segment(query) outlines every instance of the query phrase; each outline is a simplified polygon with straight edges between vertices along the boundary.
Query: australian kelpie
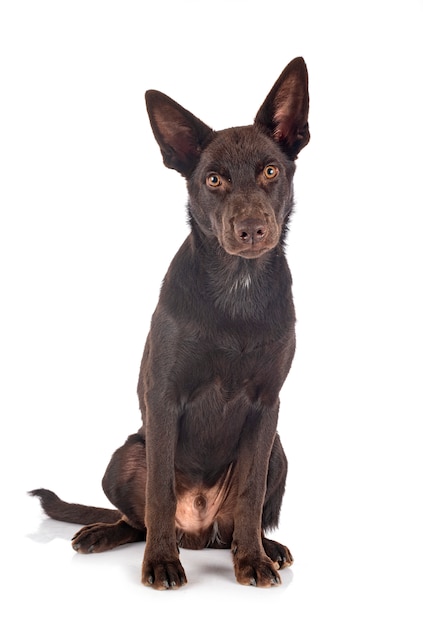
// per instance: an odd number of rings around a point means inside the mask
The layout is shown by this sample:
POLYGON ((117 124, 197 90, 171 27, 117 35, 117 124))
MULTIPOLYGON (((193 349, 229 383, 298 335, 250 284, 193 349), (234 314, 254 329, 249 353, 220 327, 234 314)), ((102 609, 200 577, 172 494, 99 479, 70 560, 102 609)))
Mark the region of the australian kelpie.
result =
POLYGON ((41 488, 30 493, 39 496, 45 512, 54 519, 87 525, 73 537, 73 548, 80 553, 100 552, 128 542, 146 541, 141 582, 156 589, 175 589, 187 582, 177 548, 231 548, 236 578, 241 584, 268 587, 281 582, 277 570, 293 563, 288 548, 264 536, 265 531, 277 527, 287 471, 287 461, 277 432, 279 393, 288 373, 295 350, 295 316, 291 290, 291 277, 284 251, 284 241, 293 205, 293 179, 297 154, 308 142, 308 73, 303 58, 296 58, 285 68, 256 115, 253 125, 215 131, 161 92, 147 91, 146 102, 153 133, 160 147, 165 165, 178 171, 187 180, 190 234, 175 256, 164 279, 141 364, 138 393, 143 425, 113 456, 103 479, 103 489, 117 511, 66 503, 50 491, 41 488))

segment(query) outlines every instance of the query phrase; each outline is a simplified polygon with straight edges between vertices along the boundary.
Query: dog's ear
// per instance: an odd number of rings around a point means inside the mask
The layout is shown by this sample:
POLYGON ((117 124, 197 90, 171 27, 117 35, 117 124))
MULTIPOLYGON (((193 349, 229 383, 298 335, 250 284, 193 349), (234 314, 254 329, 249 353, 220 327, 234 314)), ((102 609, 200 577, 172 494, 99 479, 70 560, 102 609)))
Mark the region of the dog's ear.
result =
POLYGON ((147 110, 154 135, 160 147, 164 163, 167 167, 176 170, 186 177, 190 175, 198 162, 201 152, 215 134, 213 130, 169 97, 158 91, 150 90, 145 93, 147 110))
POLYGON ((282 150, 287 154, 290 159, 295 160, 303 147, 309 142, 310 136, 308 125, 309 98, 308 91, 308 75, 306 65, 302 58, 298 57, 289 63, 282 73, 259 110, 255 119, 255 123, 281 145, 282 150))

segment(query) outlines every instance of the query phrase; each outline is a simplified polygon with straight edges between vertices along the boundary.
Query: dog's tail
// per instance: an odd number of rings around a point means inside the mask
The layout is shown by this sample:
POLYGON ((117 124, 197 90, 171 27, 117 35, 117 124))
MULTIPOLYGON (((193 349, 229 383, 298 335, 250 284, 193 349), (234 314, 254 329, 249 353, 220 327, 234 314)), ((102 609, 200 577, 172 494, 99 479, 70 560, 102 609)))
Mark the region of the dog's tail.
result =
POLYGON ((108 509, 64 502, 52 491, 45 489, 36 489, 29 492, 30 496, 38 496, 43 509, 48 516, 55 520, 72 523, 86 525, 96 523, 114 523, 121 519, 122 515, 118 510, 108 509))

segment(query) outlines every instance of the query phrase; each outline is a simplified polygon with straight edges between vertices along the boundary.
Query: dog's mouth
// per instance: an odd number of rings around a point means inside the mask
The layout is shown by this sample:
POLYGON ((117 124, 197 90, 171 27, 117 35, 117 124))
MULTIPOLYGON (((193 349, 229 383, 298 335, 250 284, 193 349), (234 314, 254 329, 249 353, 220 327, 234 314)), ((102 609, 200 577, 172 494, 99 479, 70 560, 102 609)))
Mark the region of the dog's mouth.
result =
POLYGON ((262 246, 260 247, 253 245, 248 248, 244 248, 230 249, 226 248, 226 250, 229 254, 242 257, 248 259, 253 259, 258 258, 268 252, 273 247, 262 246))

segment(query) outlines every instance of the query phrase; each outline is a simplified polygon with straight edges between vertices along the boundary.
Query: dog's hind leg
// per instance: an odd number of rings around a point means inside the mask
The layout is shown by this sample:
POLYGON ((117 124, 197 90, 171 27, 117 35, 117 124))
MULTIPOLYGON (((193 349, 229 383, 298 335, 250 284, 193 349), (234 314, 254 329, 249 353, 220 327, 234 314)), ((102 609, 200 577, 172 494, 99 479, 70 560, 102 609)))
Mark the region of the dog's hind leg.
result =
POLYGON ((263 537, 262 539, 263 547, 267 555, 272 561, 275 565, 277 569, 282 569, 289 566, 293 564, 293 558, 288 548, 285 546, 273 540, 263 537))
POLYGON ((44 510, 52 519, 78 524, 86 524, 73 536, 72 545, 75 550, 81 553, 101 552, 126 543, 145 541, 146 535, 144 520, 146 471, 145 452, 145 442, 142 435, 137 434, 129 437, 126 443, 114 453, 103 479, 103 487, 106 494, 117 510, 112 510, 65 502, 50 490, 38 489, 31 491, 30 495, 39 497, 44 510))
POLYGON ((115 451, 105 473, 102 483, 103 489, 110 502, 122 513, 125 520, 135 528, 145 531, 145 508, 146 490, 147 470, 145 440, 141 428, 139 433, 130 435, 124 445, 115 451))
POLYGON ((126 543, 145 541, 146 537, 146 531, 144 519, 145 505, 146 466, 145 455, 145 442, 143 436, 139 434, 129 436, 126 443, 114 453, 103 478, 103 488, 107 496, 120 513, 120 519, 112 524, 105 523, 93 524, 83 527, 74 537, 72 541, 73 548, 80 553, 93 553, 105 551, 126 543))
POLYGON ((76 533, 72 540, 72 547, 79 553, 85 554, 102 552, 116 547, 123 544, 140 541, 145 541, 146 531, 135 528, 129 524, 123 518, 114 524, 106 524, 100 523, 87 526, 84 527, 76 533))

